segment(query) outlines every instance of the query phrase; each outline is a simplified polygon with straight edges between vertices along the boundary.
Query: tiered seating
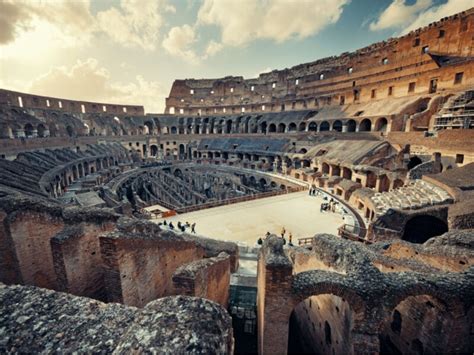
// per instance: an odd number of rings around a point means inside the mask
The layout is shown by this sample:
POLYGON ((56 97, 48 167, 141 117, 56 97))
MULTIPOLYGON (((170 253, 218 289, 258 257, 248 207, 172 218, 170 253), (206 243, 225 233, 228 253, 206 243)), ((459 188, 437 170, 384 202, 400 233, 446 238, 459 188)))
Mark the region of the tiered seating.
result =
POLYGON ((371 199, 374 204, 376 214, 380 215, 385 213, 390 209, 418 209, 434 205, 450 203, 453 201, 452 197, 444 190, 432 184, 422 180, 413 180, 407 185, 388 192, 377 193, 372 196, 371 199))

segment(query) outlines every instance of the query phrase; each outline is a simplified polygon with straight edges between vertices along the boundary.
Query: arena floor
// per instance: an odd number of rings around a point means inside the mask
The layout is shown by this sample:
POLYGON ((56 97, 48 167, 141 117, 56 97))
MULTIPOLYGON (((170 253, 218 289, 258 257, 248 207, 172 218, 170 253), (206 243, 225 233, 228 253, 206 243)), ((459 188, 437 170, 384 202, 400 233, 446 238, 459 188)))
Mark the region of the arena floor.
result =
MULTIPOLYGON (((283 226, 288 233, 292 232, 294 244, 298 238, 310 237, 317 233, 326 233, 337 234, 337 228, 342 225, 344 221, 341 214, 329 212, 320 212, 320 205, 323 201, 322 197, 316 196, 309 196, 307 191, 266 198, 192 212, 166 218, 168 222, 172 221, 175 227, 178 221, 196 223, 196 230, 197 234, 217 239, 244 242, 251 246, 255 244, 259 236, 264 236, 267 231, 279 235, 283 226)), ((164 219, 156 219, 157 224, 164 219)))

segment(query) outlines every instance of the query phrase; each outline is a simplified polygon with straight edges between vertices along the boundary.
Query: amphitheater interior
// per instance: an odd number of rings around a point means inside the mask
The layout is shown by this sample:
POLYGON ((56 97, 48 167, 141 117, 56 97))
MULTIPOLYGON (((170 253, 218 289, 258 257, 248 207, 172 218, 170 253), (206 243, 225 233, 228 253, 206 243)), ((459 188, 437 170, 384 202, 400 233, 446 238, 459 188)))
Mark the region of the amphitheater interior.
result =
POLYGON ((239 77, 176 80, 171 87, 164 114, 146 113, 142 106, 85 102, 0 89, 0 353, 33 352, 117 352, 201 353, 434 354, 472 354, 474 350, 474 57, 474 10, 470 9, 401 36, 351 52, 246 79, 239 77), (262 203, 261 222, 280 226, 271 214, 278 201, 289 201, 284 213, 291 216, 306 212, 297 203, 309 199, 321 213, 308 214, 309 233, 282 238, 276 226, 267 236, 246 228, 245 232, 253 242, 244 243, 231 235, 247 222, 241 213, 262 203), (215 222, 230 230, 225 236, 202 234, 205 225, 192 219, 226 210, 231 218, 215 222))

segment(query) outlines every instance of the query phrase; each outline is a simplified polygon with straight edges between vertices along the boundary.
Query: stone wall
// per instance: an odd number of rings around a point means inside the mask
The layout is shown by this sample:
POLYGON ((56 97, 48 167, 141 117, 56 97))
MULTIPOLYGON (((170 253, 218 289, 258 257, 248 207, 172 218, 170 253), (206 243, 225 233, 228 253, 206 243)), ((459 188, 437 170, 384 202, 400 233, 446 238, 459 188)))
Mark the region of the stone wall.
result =
POLYGON ((90 299, 33 287, 19 286, 7 286, 0 283, 0 323, 3 327, 0 348, 0 353, 46 353, 53 352, 76 353, 106 353, 127 354, 131 352, 173 353, 200 354, 206 353, 225 354, 233 354, 234 344, 231 318, 223 307, 213 302, 198 298, 181 296, 164 298, 151 302, 141 309, 113 303, 107 304, 90 299))
POLYGON ((304 340, 301 349, 324 354, 348 354, 390 352, 412 353, 422 348, 427 352, 442 353, 469 353, 474 349, 474 345, 469 339, 468 333, 472 323, 473 286, 471 265, 474 255, 470 246, 474 238, 473 230, 450 232, 420 245, 403 242, 392 248, 390 243, 377 243, 369 247, 362 244, 327 235, 316 235, 310 248, 289 247, 284 249, 281 239, 275 236, 267 238, 259 255, 258 268, 258 293, 257 306, 259 326, 259 353, 286 353, 288 346, 288 336, 291 335, 290 346, 294 345, 294 337, 304 340), (401 332, 392 335, 393 316, 402 318, 401 332))
POLYGON ((183 265, 176 270, 172 278, 176 294, 186 295, 205 298, 218 303, 227 308, 229 300, 230 268, 230 259, 229 255, 223 252, 216 257, 199 260, 183 265))

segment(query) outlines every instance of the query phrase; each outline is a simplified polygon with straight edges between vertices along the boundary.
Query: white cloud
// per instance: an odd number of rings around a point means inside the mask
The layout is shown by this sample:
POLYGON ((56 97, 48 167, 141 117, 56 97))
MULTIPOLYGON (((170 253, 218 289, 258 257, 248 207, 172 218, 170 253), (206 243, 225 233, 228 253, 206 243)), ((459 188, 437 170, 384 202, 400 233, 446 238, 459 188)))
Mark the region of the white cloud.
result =
POLYGON ((10 44, 19 38, 33 34, 38 31, 44 36, 43 40, 46 41, 52 39, 56 42, 61 42, 62 47, 71 47, 88 42, 95 27, 94 19, 89 10, 90 4, 88 0, 71 1, 61 2, 57 1, 53 2, 30 2, 22 1, 2 0, 0 3, 0 45, 5 45, 10 44))
POLYGON ((397 28, 401 30, 401 35, 438 20, 444 17, 452 15, 472 7, 472 0, 448 0, 444 4, 433 6, 433 0, 417 0, 413 5, 406 5, 406 0, 394 0, 380 15, 378 19, 370 24, 371 31, 382 30, 392 28, 397 28))
POLYGON ((337 22, 343 10, 343 6, 349 3, 349 0, 306 0, 302 1, 276 0, 270 2, 266 0, 243 0, 239 1, 225 0, 205 0, 198 13, 197 25, 214 25, 220 28, 222 45, 233 46, 241 46, 258 39, 269 39, 280 43, 293 37, 303 38, 317 33, 330 24, 337 22))
POLYGON ((473 5, 472 0, 449 0, 444 4, 438 6, 434 6, 427 10, 419 14, 417 18, 408 25, 403 31, 403 33, 407 33, 415 29, 428 25, 428 24, 439 20, 444 17, 450 16, 463 11, 470 9, 473 5))
POLYGON ((205 51, 205 57, 212 56, 216 54, 223 49, 223 47, 222 43, 219 43, 213 40, 211 40, 208 44, 205 51))
POLYGON ((370 24, 370 29, 373 31, 382 30, 395 27, 399 27, 413 21, 420 12, 429 8, 432 4, 432 0, 417 0, 414 4, 410 5, 405 4, 406 0, 394 0, 381 14, 378 19, 370 24))
POLYGON ((84 61, 77 61, 76 64, 70 67, 59 67, 53 68, 45 74, 32 81, 24 90, 30 92, 49 96, 62 97, 70 99, 105 102, 110 103, 144 105, 148 112, 163 112, 166 93, 158 82, 144 80, 143 76, 136 76, 135 80, 125 84, 111 81, 110 75, 107 69, 101 67, 96 59, 90 58, 84 61))
POLYGON ((188 62, 192 64, 196 63, 199 59, 196 54, 191 47, 196 41, 196 34, 193 28, 186 24, 184 25, 171 28, 169 32, 165 38, 162 43, 163 48, 170 54, 174 56, 180 57, 188 62))
POLYGON ((154 50, 158 41, 160 28, 163 26, 163 19, 162 14, 165 12, 175 12, 176 10, 173 6, 169 5, 164 1, 154 0, 122 0, 119 7, 112 7, 97 14, 98 25, 100 29, 116 42, 126 47, 131 47, 138 46, 147 50, 154 50))

